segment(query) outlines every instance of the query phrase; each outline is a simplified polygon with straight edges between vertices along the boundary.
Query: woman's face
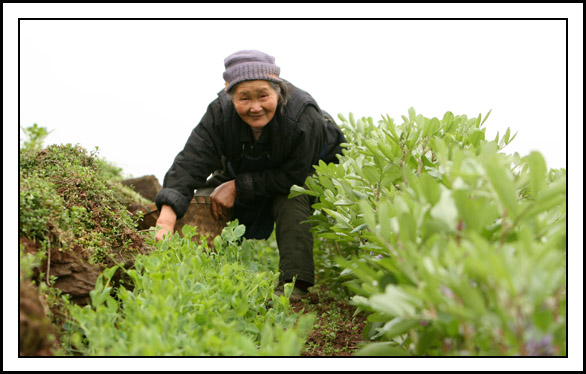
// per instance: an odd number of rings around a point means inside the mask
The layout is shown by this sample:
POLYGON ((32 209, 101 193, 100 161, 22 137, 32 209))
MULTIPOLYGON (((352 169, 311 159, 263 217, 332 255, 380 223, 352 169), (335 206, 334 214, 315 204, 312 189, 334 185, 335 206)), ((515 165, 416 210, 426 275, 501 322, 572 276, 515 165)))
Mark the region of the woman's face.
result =
POLYGON ((273 89, 268 81, 260 80, 245 81, 237 85, 234 92, 233 101, 236 110, 245 123, 247 123, 252 129, 260 130, 270 122, 274 116, 278 105, 278 93, 273 89))

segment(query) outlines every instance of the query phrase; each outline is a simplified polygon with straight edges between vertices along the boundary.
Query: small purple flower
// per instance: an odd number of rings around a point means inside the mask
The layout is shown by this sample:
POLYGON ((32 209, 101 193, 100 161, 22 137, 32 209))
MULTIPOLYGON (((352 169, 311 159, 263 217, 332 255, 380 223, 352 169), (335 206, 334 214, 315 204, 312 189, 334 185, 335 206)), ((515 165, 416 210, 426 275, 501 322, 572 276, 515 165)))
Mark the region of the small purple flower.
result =
POLYGON ((553 338, 551 334, 547 334, 543 339, 536 341, 530 340, 525 345, 526 356, 554 356, 553 338))
POLYGON ((451 299, 454 299, 455 294, 454 293, 452 290, 444 285, 441 285, 440 287, 440 291, 446 296, 451 299))

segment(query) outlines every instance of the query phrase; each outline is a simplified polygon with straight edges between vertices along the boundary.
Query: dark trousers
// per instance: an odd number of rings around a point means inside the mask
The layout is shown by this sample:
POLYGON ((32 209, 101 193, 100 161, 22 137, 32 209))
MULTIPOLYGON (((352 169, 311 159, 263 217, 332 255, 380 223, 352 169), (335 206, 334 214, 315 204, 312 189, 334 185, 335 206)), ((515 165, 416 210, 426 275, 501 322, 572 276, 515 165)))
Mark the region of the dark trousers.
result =
POLYGON ((280 279, 281 282, 290 282, 296 275, 298 280, 314 285, 313 235, 310 230, 312 226, 308 223, 300 223, 307 220, 312 213, 312 199, 307 195, 300 195, 293 198, 289 199, 285 195, 277 196, 273 199, 273 216, 276 222, 276 236, 280 259, 279 263, 280 279))
MULTIPOLYGON (((307 220, 312 213, 313 198, 307 195, 302 195, 289 199, 287 195, 279 195, 272 198, 272 204, 271 208, 272 218, 276 224, 275 231, 279 253, 279 282, 290 282, 294 277, 311 285, 314 283, 313 235, 310 230, 312 225, 303 222, 307 220)), ((210 195, 214 188, 229 180, 224 173, 216 172, 213 177, 208 180, 205 186, 196 191, 196 195, 210 195)))

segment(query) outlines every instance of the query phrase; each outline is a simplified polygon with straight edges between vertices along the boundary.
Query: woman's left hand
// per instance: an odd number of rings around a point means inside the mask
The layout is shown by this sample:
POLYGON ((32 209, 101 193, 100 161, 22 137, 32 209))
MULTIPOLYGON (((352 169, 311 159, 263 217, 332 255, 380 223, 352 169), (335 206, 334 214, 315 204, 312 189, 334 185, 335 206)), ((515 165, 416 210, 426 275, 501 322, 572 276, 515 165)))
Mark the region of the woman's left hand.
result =
POLYGON ((228 215, 228 210, 233 208, 235 200, 237 195, 236 191, 235 180, 231 180, 222 184, 214 189, 210 196, 212 204, 212 215, 216 220, 226 218, 228 215))

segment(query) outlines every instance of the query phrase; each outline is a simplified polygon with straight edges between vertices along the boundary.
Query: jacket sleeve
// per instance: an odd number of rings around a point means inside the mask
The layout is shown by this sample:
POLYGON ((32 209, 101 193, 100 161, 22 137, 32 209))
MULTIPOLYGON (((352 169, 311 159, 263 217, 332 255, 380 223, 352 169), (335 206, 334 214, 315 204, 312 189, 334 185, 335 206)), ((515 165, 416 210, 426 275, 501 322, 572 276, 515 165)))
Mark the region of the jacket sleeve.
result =
POLYGON ((164 177, 163 187, 156 197, 155 202, 159 210, 164 204, 172 207, 178 218, 183 217, 194 194, 194 190, 202 186, 213 171, 221 167, 221 159, 223 143, 223 132, 221 128, 223 121, 218 103, 213 102, 200 122, 191 133, 182 151, 176 156, 172 165, 164 177))
POLYGON ((268 197, 283 194, 289 195, 292 185, 304 185, 307 177, 314 172, 313 165, 318 162, 325 140, 326 132, 325 124, 322 116, 314 106, 307 106, 291 132, 291 147, 282 165, 278 168, 256 172, 240 173, 236 178, 236 187, 238 196, 244 200, 251 200, 257 197, 268 197))

